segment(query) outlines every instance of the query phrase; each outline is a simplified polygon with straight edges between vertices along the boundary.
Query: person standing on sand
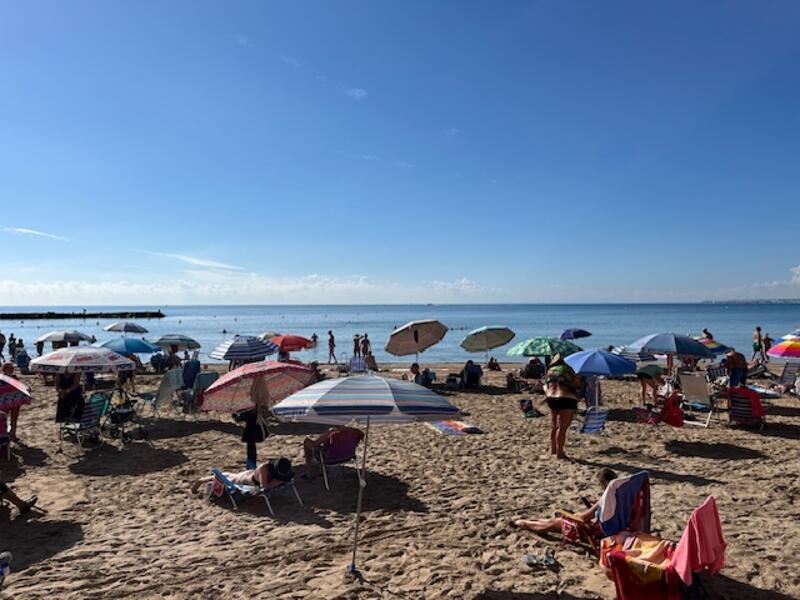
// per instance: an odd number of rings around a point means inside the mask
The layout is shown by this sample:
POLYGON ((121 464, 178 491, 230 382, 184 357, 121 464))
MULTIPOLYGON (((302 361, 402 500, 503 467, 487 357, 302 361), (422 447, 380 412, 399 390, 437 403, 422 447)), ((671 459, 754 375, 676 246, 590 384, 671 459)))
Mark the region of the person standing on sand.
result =
POLYGON ((353 357, 357 357, 361 356, 361 337, 358 333, 353 336, 353 357))
POLYGON ((12 332, 8 339, 8 349, 11 363, 16 361, 16 341, 15 336, 12 332))
POLYGON ((761 327, 757 326, 753 332, 752 341, 753 353, 751 358, 751 362, 756 361, 758 356, 762 361, 764 357, 763 344, 763 340, 761 332, 761 327))
POLYGON ((768 332, 765 332, 763 339, 763 349, 762 353, 765 362, 769 362, 769 357, 768 353, 771 348, 773 344, 774 340, 770 337, 768 332))
POLYGON ((4 362, 5 358, 4 357, 4 350, 6 342, 6 338, 4 334, 0 330, 0 363, 4 362))
POLYGON ((550 454, 562 460, 567 458, 564 449, 566 434, 577 410, 577 377, 573 369, 565 363, 560 354, 556 354, 548 369, 546 376, 546 401, 551 413, 550 454))
POLYGON ((336 347, 334 335, 330 329, 328 332, 328 353, 329 351, 328 360, 328 364, 330 364, 332 360, 334 364, 338 364, 338 360, 336 359, 335 350, 336 347))
POLYGON ((368 357, 371 353, 371 343, 366 332, 363 336, 361 339, 361 352, 364 357, 368 357))

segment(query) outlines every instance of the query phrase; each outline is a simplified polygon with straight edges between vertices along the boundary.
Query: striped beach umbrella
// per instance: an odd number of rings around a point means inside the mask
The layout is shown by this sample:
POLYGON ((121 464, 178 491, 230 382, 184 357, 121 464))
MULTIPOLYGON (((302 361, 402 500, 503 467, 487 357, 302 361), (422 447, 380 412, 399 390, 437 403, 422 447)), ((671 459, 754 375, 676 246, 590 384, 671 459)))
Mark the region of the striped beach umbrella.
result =
POLYGON ((647 362, 656 361, 657 357, 650 353, 630 349, 624 346, 613 348, 612 352, 630 360, 636 362, 647 362))
POLYGON ((131 371, 135 369, 135 363, 123 356, 106 348, 100 348, 88 346, 80 347, 76 346, 62 349, 46 354, 31 361, 30 368, 33 372, 54 373, 82 373, 86 372, 101 373, 114 373, 124 371, 131 371))
POLYGON ((275 404, 294 393, 313 383, 316 377, 313 369, 300 365, 271 361, 250 363, 224 374, 205 390, 201 410, 207 411, 234 413, 258 407, 270 408, 275 404))
POLYGON ((237 335, 217 346, 209 355, 212 359, 232 361, 251 361, 262 360, 268 355, 272 354, 278 351, 278 346, 271 342, 263 340, 255 336, 249 336, 237 335))
POLYGON ((16 406, 29 403, 32 397, 30 388, 22 382, 13 377, 0 374, 0 410, 7 410, 16 406))
POLYGON ((119 321, 121 322, 116 322, 104 327, 105 331, 121 332, 126 333, 137 333, 141 334, 148 333, 148 330, 142 326, 136 323, 127 321, 119 321))
POLYGON ((783 336, 782 337, 783 340, 791 340, 800 339, 800 329, 796 329, 792 331, 783 336))
POLYGON ((460 346, 469 352, 486 352, 488 361, 488 351, 495 348, 502 346, 508 343, 515 337, 515 333, 507 327, 499 326, 484 326, 468 333, 461 342, 460 346))
POLYGON ((569 341, 551 337, 536 337, 518 343, 508 350, 507 354, 511 356, 555 356, 557 353, 564 357, 581 351, 582 349, 573 343, 569 341))
POLYGON ((370 424, 395 424, 454 419, 461 417, 459 409, 440 396, 428 389, 410 382, 367 375, 320 381, 290 396, 273 407, 273 413, 282 420, 331 424, 347 424, 353 422, 366 425, 361 469, 359 473, 359 484, 354 540, 351 564, 349 569, 351 574, 357 573, 356 558, 363 493, 366 483, 365 474, 370 424))
POLYGON ((728 347, 711 338, 700 336, 694 336, 693 340, 694 339, 698 341, 714 354, 722 354, 728 351, 728 347))
POLYGON ((72 343, 84 341, 92 341, 92 337, 76 330, 58 330, 56 331, 52 331, 36 339, 36 343, 52 342, 61 343, 72 343))
POLYGON ((395 356, 405 356, 415 354, 418 362, 418 354, 438 343, 448 331, 448 327, 437 320, 417 320, 408 323, 398 328, 391 333, 384 350, 395 356))
POLYGON ((774 346, 768 351, 768 355, 779 358, 800 358, 800 339, 789 339, 791 340, 786 340, 774 346))

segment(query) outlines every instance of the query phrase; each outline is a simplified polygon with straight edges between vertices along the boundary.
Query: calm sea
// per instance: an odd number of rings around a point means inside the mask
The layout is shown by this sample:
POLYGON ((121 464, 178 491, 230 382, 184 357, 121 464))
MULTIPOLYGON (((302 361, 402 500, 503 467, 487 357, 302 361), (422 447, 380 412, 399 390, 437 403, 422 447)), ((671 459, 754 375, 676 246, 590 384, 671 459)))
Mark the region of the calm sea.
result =
MULTIPOLYGON (((401 360, 384 353, 383 348, 391 330, 411 320, 436 318, 451 328, 442 342, 425 352, 420 359, 429 362, 462 361, 470 356, 458 345, 468 331, 486 325, 506 325, 518 334, 513 342, 541 335, 558 336, 563 329, 575 326, 589 330, 593 336, 577 342, 584 348, 626 344, 646 334, 665 331, 696 334, 706 326, 720 342, 747 350, 753 328, 758 324, 775 339, 800 326, 800 305, 734 304, 640 304, 516 305, 362 305, 310 306, 239 306, 85 307, 89 311, 134 310, 153 310, 161 307, 167 318, 140 321, 149 331, 145 338, 154 339, 164 333, 180 333, 193 337, 202 344, 202 359, 208 360, 207 354, 218 344, 237 333, 258 335, 266 331, 299 334, 308 337, 316 332, 320 339, 319 348, 300 353, 297 358, 325 361, 327 357, 326 332, 333 329, 337 342, 337 350, 343 354, 352 352, 352 336, 356 333, 368 333, 378 360, 401 360)), ((57 320, 17 322, 0 321, 0 331, 23 338, 33 355, 32 342, 38 337, 54 329, 74 328, 103 340, 115 335, 101 330, 112 320, 57 320)), ((2 311, 80 311, 83 307, 5 307, 2 311)), ((492 352, 499 360, 511 360, 505 353, 510 345, 492 352)))

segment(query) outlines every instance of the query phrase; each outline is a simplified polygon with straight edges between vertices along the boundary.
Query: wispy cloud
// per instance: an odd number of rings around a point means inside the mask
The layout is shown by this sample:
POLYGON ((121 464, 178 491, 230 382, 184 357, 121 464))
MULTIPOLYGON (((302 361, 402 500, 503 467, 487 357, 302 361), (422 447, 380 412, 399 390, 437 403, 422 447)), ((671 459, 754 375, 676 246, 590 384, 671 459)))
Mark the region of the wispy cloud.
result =
POLYGON ((368 154, 350 154, 349 157, 353 159, 367 161, 380 161, 380 158, 374 155, 368 154))
POLYGON ((301 66, 300 61, 294 58, 284 54, 278 56, 279 60, 293 67, 298 68, 301 66))
POLYGON ((367 96, 368 92, 361 88, 344 88, 343 91, 344 94, 357 101, 359 101, 363 99, 367 96))
POLYGON ((139 252, 150 255, 174 259, 196 267, 201 267, 203 268, 242 271, 242 267, 216 261, 191 256, 183 254, 158 252, 145 250, 136 250, 139 252))
POLYGON ((1 230, 6 233, 14 234, 35 236, 65 242, 71 241, 70 239, 64 236, 54 234, 28 228, 16 227, 3 227, 1 230))
POLYGON ((233 37, 234 42, 238 45, 244 47, 250 48, 254 48, 256 46, 252 42, 249 37, 242 33, 236 33, 233 37))
POLYGON ((404 161, 400 160, 396 160, 392 162, 393 166, 394 166, 402 168, 412 168, 416 166, 411 163, 404 161))
POLYGON ((447 139, 453 140, 459 137, 462 131, 458 128, 450 128, 446 130, 445 129, 444 134, 447 139))

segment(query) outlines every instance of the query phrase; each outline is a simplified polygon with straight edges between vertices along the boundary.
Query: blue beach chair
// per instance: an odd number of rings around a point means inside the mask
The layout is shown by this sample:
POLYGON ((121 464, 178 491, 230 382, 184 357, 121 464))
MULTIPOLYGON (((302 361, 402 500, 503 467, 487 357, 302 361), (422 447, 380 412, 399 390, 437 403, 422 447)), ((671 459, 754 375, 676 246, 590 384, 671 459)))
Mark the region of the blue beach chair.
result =
POLYGON ((222 485, 225 493, 231 501, 234 510, 238 510, 237 499, 241 501, 246 498, 260 495, 264 498, 268 509, 271 515, 274 516, 274 511, 270 502, 270 497, 276 493, 290 489, 293 491, 298 502, 302 507, 304 505, 293 480, 285 482, 277 486, 266 488, 261 488, 256 486, 236 484, 231 481, 218 468, 213 468, 212 473, 217 481, 222 485))
POLYGON ((586 411, 583 422, 578 432, 585 434, 598 433, 605 431, 605 425, 609 415, 609 411, 608 409, 595 406, 591 406, 586 411))
POLYGON ((100 392, 95 392, 90 397, 84 407, 80 420, 76 421, 66 421, 61 424, 59 432, 59 452, 61 452, 64 438, 69 435, 74 436, 81 448, 83 440, 92 437, 99 437, 101 432, 101 419, 108 409, 109 403, 109 398, 107 394, 100 392))

